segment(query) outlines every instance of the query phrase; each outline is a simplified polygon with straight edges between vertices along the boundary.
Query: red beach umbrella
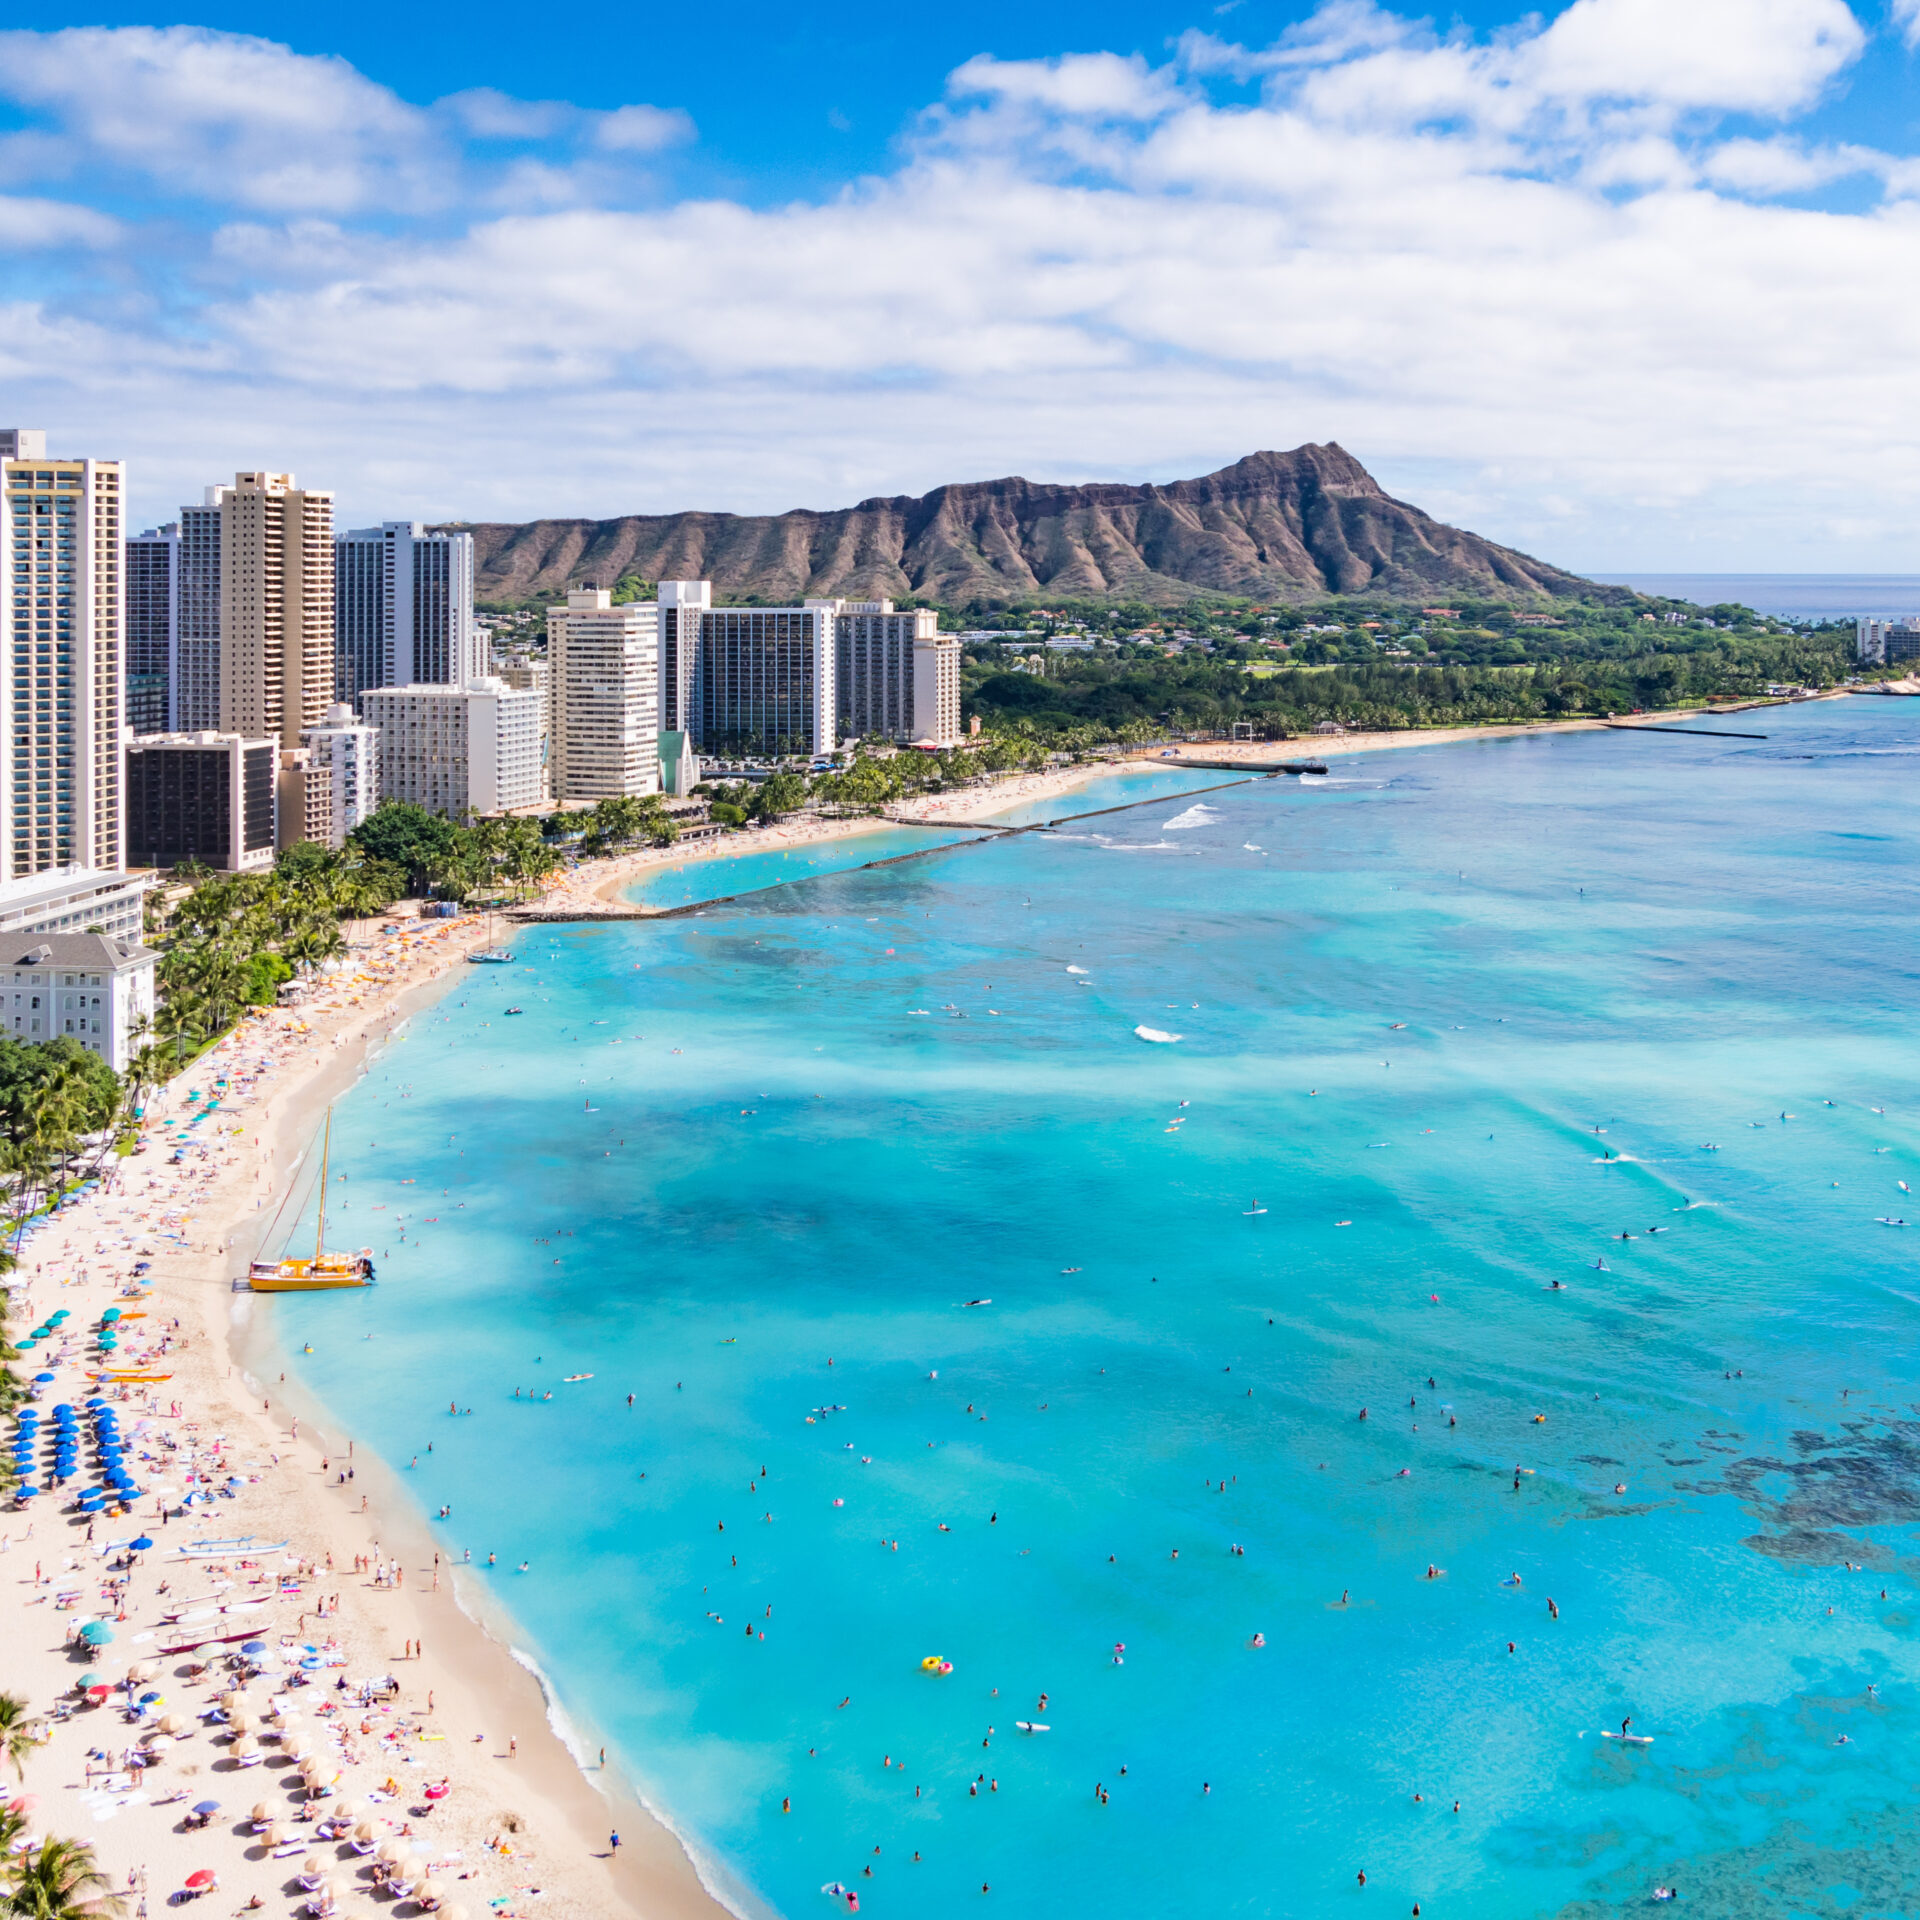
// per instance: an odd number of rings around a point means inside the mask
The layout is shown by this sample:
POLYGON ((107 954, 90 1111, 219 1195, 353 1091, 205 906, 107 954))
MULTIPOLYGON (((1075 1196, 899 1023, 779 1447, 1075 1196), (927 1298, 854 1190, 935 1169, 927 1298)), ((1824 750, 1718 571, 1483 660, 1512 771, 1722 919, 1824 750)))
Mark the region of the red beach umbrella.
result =
POLYGON ((8 1811, 20 1814, 30 1813, 38 1808, 39 1802, 37 1795, 23 1794, 8 1802, 8 1811))
POLYGON ((217 1875, 213 1870, 201 1869, 188 1876, 184 1884, 187 1889, 197 1893, 209 1890, 217 1884, 217 1875))

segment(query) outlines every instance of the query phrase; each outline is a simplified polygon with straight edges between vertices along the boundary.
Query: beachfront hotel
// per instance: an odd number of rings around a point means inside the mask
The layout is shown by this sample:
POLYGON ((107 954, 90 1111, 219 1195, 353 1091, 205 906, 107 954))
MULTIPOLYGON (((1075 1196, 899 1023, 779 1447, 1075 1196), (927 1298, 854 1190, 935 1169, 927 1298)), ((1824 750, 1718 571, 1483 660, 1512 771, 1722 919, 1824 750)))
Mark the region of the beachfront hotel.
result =
POLYGON ((612 604, 608 589, 571 590, 565 606, 548 609, 552 713, 552 796, 565 806, 590 804, 604 798, 651 795, 659 791, 659 609, 655 603, 612 604))
POLYGON ((48 457, 44 431, 0 428, 0 560, 4 561, 7 591, 0 603, 0 792, 5 792, 6 830, 0 837, 0 882, 63 867, 120 869, 124 853, 121 778, 124 634, 122 514, 124 471, 119 461, 48 457))
POLYGON ((362 712, 370 728, 377 730, 380 798, 417 804, 458 822, 469 815, 490 816, 539 805, 546 797, 541 747, 541 696, 536 690, 511 688, 501 679, 481 675, 460 688, 434 684, 368 689, 362 693, 362 712))
POLYGON ((116 1073, 125 1071, 144 1023, 152 1022, 157 954, 134 940, 89 933, 13 937, 0 951, 0 1030, 17 1043, 34 1044, 65 1037, 105 1060, 116 1073))
POLYGON ((321 724, 304 730, 301 739, 314 764, 330 770, 329 817, 325 832, 309 835, 335 851, 344 846, 349 835, 372 813, 379 800, 379 733, 376 727, 356 718, 352 707, 341 701, 329 709, 321 724))
POLYGON ((334 702, 334 565, 331 492, 299 488, 292 474, 242 471, 220 500, 220 617, 219 704, 221 732, 248 738, 274 737, 286 751, 299 748, 301 731, 319 723, 334 702))
POLYGON ((466 532, 430 532, 418 521, 389 521, 374 527, 350 530, 335 536, 334 640, 336 697, 357 706, 366 689, 430 684, 461 685, 488 672, 484 638, 474 624, 474 539, 466 532))
POLYGON ((277 740, 205 731, 140 737, 128 741, 125 752, 128 858, 133 865, 172 867, 189 858, 233 873, 271 867, 276 852, 276 802, 281 750, 277 740))
POLYGON ((890 600, 835 602, 834 624, 840 733, 850 739, 877 737, 897 743, 946 747, 957 742, 961 735, 960 690, 961 643, 957 635, 940 635, 937 613, 929 608, 897 612, 890 600))
POLYGON ((960 642, 939 633, 937 613, 928 609, 898 611, 889 600, 808 599, 800 608, 714 608, 709 581, 661 581, 658 590, 661 729, 684 734, 704 753, 830 754, 841 738, 878 737, 901 744, 952 745, 960 736, 960 642))
POLYGON ((26 934, 94 932, 137 943, 143 930, 143 898, 154 882, 150 876, 69 866, 20 877, 0 885, 0 939, 11 940, 26 934))

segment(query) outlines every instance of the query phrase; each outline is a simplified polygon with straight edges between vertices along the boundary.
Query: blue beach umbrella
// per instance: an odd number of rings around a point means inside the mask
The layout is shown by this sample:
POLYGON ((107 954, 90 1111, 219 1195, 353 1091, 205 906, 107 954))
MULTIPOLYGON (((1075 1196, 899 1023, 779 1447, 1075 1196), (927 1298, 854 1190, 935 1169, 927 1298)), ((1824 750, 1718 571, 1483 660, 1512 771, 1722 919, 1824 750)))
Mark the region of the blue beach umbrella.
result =
POLYGON ((241 1651, 249 1655, 265 1652, 267 1647, 265 1642, 257 1639, 244 1642, 241 1651))
POLYGON ((81 1637, 90 1645, 95 1647, 111 1643, 114 1637, 113 1629, 109 1623, 99 1620, 86 1622, 80 1629, 81 1637))
POLYGON ((139 1704, 144 1706, 163 1702, 163 1697, 159 1692, 151 1690, 139 1695, 139 1704))
POLYGON ((151 1549, 154 1545, 153 1539, 143 1535, 134 1539, 130 1544, 133 1550, 142 1551, 151 1549))
POLYGON ((36 1376, 36 1384, 53 1384, 58 1376, 51 1372, 44 1372, 36 1376))
POLYGON ((41 1491, 38 1487, 28 1484, 21 1484, 14 1489, 14 1495, 16 1499, 30 1499, 38 1496, 41 1491))
POLYGON ((220 1803, 212 1800, 205 1800, 195 1805, 192 1810, 195 1814, 204 1815, 210 1815, 220 1810, 220 1803))

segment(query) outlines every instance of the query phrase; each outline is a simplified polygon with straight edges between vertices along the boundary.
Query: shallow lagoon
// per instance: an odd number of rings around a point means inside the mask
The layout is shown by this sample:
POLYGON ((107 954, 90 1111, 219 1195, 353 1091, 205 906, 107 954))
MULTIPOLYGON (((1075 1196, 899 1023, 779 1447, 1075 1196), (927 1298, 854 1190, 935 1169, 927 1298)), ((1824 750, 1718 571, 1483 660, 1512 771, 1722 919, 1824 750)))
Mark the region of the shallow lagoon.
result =
POLYGON ((865 1913, 926 1915, 1055 1913, 1065 1889, 1100 1913, 1321 1915, 1366 1872, 1375 1899, 1474 1919, 1639 1908, 1658 1882, 1723 1915, 1910 1910, 1915 1739, 1909 1528, 1920 1516, 1920 1428, 1910 1394, 1919 1244, 1898 1227, 1915 1174, 1913 786, 1920 716, 1909 703, 1860 699, 1765 714, 1766 743, 1587 734, 1478 743, 1339 761, 1327 781, 1263 781, 873 871, 826 875, 671 923, 527 930, 514 969, 472 969, 337 1110, 347 1236, 384 1254, 374 1294, 273 1304, 311 1386, 392 1461, 436 1447, 414 1484, 453 1554, 498 1552, 502 1595, 561 1697, 753 1906, 823 1912, 822 1883, 857 1880, 865 1913), (1629 1713, 1648 1750, 1598 1739, 1629 1713))

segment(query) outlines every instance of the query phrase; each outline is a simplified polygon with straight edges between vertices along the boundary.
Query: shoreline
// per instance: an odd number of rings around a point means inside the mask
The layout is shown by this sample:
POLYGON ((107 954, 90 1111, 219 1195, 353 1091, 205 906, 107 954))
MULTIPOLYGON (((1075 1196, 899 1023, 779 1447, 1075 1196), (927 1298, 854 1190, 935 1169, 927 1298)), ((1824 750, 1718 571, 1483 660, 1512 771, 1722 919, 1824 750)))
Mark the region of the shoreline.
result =
POLYGON ((948 822, 992 827, 995 815, 1025 802, 1070 793, 1094 781, 1116 775, 1171 769, 1218 770, 1218 762, 1311 756, 1320 758, 1547 733, 1607 730, 1606 720, 1580 719, 1463 727, 1364 732, 1287 741, 1214 743, 1190 748, 1207 760, 1144 753, 1018 776, 960 792, 925 795, 891 806, 885 813, 829 819, 795 816, 777 826, 723 836, 685 850, 677 846, 638 849, 569 873, 526 910, 525 923, 610 917, 647 918, 660 911, 623 898, 626 889, 651 871, 759 852, 822 844, 902 826, 948 822))
MULTIPOLYGON (((125 1518, 86 1523, 43 1500, 0 1517, 0 1612, 9 1653, 0 1683, 45 1715, 85 1665, 62 1643, 82 1619, 103 1618, 115 1638, 90 1664, 109 1682, 148 1661, 166 1713, 198 1714, 206 1705, 171 1637, 156 1586, 237 1608, 250 1580, 287 1593, 246 1601, 240 1631, 334 1649, 312 1685, 287 1693, 310 1740, 333 1679, 393 1675, 400 1683, 396 1712, 353 1717, 382 1737, 345 1735, 341 1794, 378 1796, 389 1778, 404 1792, 368 1807, 378 1834, 453 1857, 435 1875, 470 1920, 532 1908, 587 1915, 621 1906, 672 1920, 720 1920, 734 1911, 707 1885, 690 1849, 615 1770, 591 1775, 554 1726, 562 1712, 516 1644, 505 1607, 464 1605, 450 1572, 442 1585, 427 1522, 383 1461, 358 1460, 339 1420, 284 1370, 272 1316, 229 1288, 305 1164, 327 1104, 357 1082, 376 1047, 404 1042, 404 1023, 443 992, 485 930, 475 921, 407 922, 380 975, 336 975, 299 1008, 261 1010, 150 1098, 143 1146, 24 1245, 13 1291, 40 1316, 65 1306, 73 1349, 110 1304, 144 1318, 132 1342, 157 1347, 158 1384, 112 1392, 144 1492, 125 1518), (211 1514, 164 1517, 153 1487, 178 1480, 179 1455, 195 1445, 242 1480, 211 1514), (155 1540, 132 1569, 124 1598, 101 1603, 102 1555, 137 1536, 155 1540), (224 1073, 220 1129, 194 1128, 184 1171, 166 1161, 171 1141, 224 1073), (211 1536, 286 1545, 198 1561, 178 1556, 176 1542, 211 1536), (152 1261, 142 1298, 125 1292, 135 1259, 152 1261), (237 1084, 242 1061, 270 1063, 251 1091, 237 1084), (426 1779, 450 1782, 445 1799, 415 1806, 426 1779), (343 1443, 354 1482, 335 1479, 343 1443), (385 1583, 356 1566, 395 1567, 385 1583), (606 1835, 617 1828, 623 1845, 610 1861, 606 1835), (223 1565, 231 1584, 205 1595, 223 1565)), ((307 1845, 279 1860, 247 1833, 249 1807, 266 1802, 297 1836, 297 1772, 269 1737, 264 1764, 237 1767, 211 1727, 190 1732, 142 1776, 86 1758, 96 1748, 121 1761, 142 1734, 113 1704, 76 1711, 26 1762, 34 1831, 89 1841, 114 1887, 163 1903, 202 1867, 218 1873, 221 1897, 256 1898, 263 1911, 305 1911, 296 1879, 307 1845), (203 1795, 223 1804, 205 1832, 182 1832, 181 1814, 203 1795)), ((85 1401, 89 1366, 76 1350, 59 1366, 45 1403, 85 1401)), ((312 1843, 330 1873, 351 1885, 368 1863, 345 1849, 312 1843)), ((247 1704, 258 1713, 266 1694, 255 1680, 247 1704)), ((198 1629, 229 1632, 229 1615, 198 1629)))

